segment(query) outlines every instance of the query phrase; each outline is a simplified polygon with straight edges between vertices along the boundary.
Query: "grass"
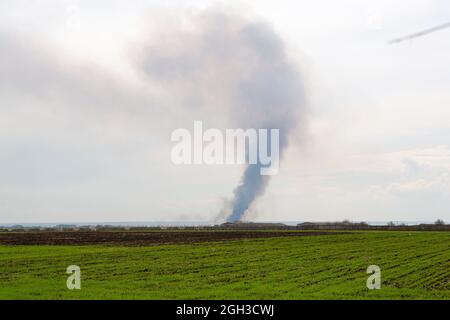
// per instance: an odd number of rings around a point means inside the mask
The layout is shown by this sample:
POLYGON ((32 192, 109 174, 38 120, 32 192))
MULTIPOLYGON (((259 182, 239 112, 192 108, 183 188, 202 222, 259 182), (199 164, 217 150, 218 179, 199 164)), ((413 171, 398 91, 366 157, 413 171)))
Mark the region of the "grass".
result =
POLYGON ((450 232, 359 232, 350 234, 302 237, 273 238, 177 245, 165 245, 145 247, 70 246, 0 246, 0 299, 450 299, 450 232), (82 290, 67 290, 66 285, 66 267, 73 264, 81 267, 82 290), (373 264, 380 266, 382 282, 381 290, 368 290, 366 286, 366 268, 373 264))

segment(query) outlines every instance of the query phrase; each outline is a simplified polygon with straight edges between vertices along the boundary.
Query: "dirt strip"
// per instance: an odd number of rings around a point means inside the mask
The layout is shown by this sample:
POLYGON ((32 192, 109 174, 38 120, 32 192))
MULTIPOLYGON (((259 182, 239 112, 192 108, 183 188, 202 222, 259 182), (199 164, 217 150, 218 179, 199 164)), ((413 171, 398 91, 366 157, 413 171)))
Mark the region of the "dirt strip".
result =
POLYGON ((75 231, 65 232, 58 232, 26 232, 16 233, 10 232, 0 233, 0 245, 95 245, 99 244, 104 245, 116 245, 139 246, 165 244, 190 243, 218 241, 263 238, 303 236, 313 236, 343 234, 338 232, 317 232, 263 231, 155 231, 145 232, 109 231, 79 232, 75 231))

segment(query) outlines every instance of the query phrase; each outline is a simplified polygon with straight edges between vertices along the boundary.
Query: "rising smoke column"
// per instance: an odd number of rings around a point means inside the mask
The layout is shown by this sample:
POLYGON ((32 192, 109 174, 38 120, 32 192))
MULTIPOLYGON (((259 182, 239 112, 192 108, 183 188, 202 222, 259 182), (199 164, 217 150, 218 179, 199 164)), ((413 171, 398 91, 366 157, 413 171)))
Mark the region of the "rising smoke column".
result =
MULTIPOLYGON (((279 129, 280 141, 280 158, 288 145, 288 138, 298 124, 303 106, 303 90, 300 73, 288 59, 283 41, 274 31, 270 25, 264 22, 247 19, 235 14, 214 9, 205 11, 188 17, 184 16, 184 24, 167 26, 159 32, 154 33, 146 45, 141 58, 141 66, 147 76, 154 81, 170 88, 171 96, 184 97, 186 101, 195 101, 208 107, 228 109, 231 124, 236 128, 279 129)), ((239 185, 234 190, 228 221, 239 221, 256 199, 264 193, 270 178, 259 173, 261 165, 257 163, 246 167, 239 185)))
MULTIPOLYGON (((293 66, 287 62, 281 41, 275 34, 266 32, 258 38, 260 42, 257 47, 258 51, 264 53, 264 57, 251 73, 249 79, 240 82, 238 103, 243 106, 244 112, 238 113, 238 118, 241 125, 253 128, 264 129, 279 129, 280 137, 280 158, 288 144, 289 135, 298 123, 298 113, 302 105, 302 88, 298 74, 293 66), (273 51, 269 55, 263 48, 271 47, 273 51)), ((237 221, 241 220, 246 211, 257 198, 263 194, 271 176, 261 175, 261 163, 248 165, 241 179, 240 185, 235 189, 231 215, 228 217, 228 221, 237 221)), ((262 30, 252 30, 252 32, 259 32, 262 30)))

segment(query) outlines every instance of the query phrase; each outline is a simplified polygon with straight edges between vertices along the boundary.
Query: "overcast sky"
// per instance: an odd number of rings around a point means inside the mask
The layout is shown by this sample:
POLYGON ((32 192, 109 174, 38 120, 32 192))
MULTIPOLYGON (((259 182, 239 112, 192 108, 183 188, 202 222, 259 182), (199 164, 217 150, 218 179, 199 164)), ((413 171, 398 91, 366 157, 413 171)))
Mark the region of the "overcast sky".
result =
MULTIPOLYGON (((450 222, 450 28, 397 44, 388 44, 389 40, 450 21, 450 4, 447 0, 361 1, 266 1, 156 1, 44 1, 4 0, 0 2, 0 222, 179 221, 213 221, 232 194, 244 168, 240 166, 177 166, 172 163, 170 133, 180 127, 191 129, 195 120, 203 120, 205 127, 230 128, 227 101, 220 96, 224 85, 219 79, 200 73, 185 84, 167 82, 163 75, 148 77, 145 58, 156 52, 174 52, 176 46, 183 46, 181 59, 197 42, 176 43, 170 35, 194 29, 200 16, 223 13, 249 21, 258 21, 271 28, 284 42, 286 53, 299 70, 304 84, 306 112, 283 158, 279 174, 273 177, 265 194, 251 208, 248 218, 262 221, 360 220, 371 221, 433 221, 440 218, 450 222)), ((211 37, 208 47, 231 48, 237 44, 216 41, 211 37)), ((233 83, 233 75, 228 71, 226 84, 233 83)), ((233 64, 233 69, 238 75, 240 64, 233 64)))

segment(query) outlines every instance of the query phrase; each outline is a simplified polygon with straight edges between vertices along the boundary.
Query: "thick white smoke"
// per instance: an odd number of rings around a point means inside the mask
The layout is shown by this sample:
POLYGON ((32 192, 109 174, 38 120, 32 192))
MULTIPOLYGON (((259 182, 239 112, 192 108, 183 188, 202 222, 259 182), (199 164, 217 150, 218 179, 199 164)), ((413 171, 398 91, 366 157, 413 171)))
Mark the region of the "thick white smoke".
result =
MULTIPOLYGON (((153 34, 142 53, 141 63, 146 75, 156 82, 162 83, 170 88, 171 94, 186 97, 199 104, 211 104, 211 107, 226 107, 233 125, 240 128, 269 129, 280 129, 280 150, 281 156, 288 145, 289 136, 297 125, 303 106, 303 90, 300 72, 296 68, 287 58, 283 41, 267 23, 243 18, 235 14, 212 11, 208 11, 192 16, 182 26, 166 28, 153 34)), ((260 164, 247 165, 240 182, 234 191, 231 211, 228 215, 228 221, 239 221, 246 211, 256 199, 264 193, 270 176, 260 176, 260 164)))

